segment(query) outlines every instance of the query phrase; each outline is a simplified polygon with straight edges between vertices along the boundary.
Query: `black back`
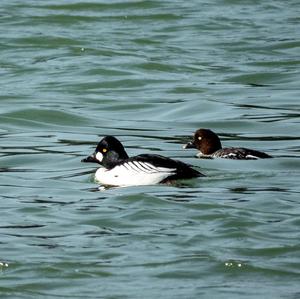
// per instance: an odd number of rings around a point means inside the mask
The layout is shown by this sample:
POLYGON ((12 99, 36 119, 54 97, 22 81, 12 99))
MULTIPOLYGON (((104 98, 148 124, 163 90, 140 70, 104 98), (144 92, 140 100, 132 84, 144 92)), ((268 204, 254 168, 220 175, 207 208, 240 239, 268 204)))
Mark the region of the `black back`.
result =
POLYGON ((214 156, 217 157, 227 158, 232 159, 239 159, 254 160, 260 158, 271 158, 273 157, 263 152, 251 149, 245 148, 238 148, 232 147, 230 148, 224 148, 216 152, 215 152, 214 156))

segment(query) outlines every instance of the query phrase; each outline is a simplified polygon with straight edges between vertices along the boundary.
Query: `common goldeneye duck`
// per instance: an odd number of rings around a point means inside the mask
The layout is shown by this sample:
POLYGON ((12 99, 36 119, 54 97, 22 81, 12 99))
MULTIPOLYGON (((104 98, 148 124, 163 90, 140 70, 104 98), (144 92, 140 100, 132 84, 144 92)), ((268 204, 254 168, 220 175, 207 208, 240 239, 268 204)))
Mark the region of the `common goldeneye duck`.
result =
POLYGON ((231 159, 239 159, 252 160, 262 158, 271 158, 273 157, 263 152, 258 151, 246 148, 228 147, 230 148, 222 148, 221 142, 219 138, 215 133, 208 129, 200 129, 195 132, 193 141, 190 142, 185 145, 184 148, 196 148, 200 151, 197 155, 197 157, 202 158, 213 158, 217 157, 231 159))
POLYGON ((144 154, 132 157, 129 158, 123 146, 119 140, 112 136, 105 136, 98 144, 94 153, 81 161, 84 162, 94 162, 104 166, 98 169, 95 174, 95 179, 103 185, 118 186, 150 185, 154 184, 163 183, 179 179, 188 179, 204 175, 190 167, 191 166, 180 161, 171 159, 160 155, 150 154, 144 154))

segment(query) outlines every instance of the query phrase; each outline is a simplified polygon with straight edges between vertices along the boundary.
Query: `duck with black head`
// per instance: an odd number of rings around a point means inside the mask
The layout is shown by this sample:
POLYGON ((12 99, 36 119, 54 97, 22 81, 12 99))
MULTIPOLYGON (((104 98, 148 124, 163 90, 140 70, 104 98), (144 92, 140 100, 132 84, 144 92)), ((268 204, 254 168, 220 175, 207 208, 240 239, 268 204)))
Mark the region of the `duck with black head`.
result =
POLYGON ((97 170, 95 174, 95 179, 103 185, 114 186, 124 186, 145 185, 149 185, 168 182, 181 179, 189 179, 202 176, 204 175, 187 164, 183 162, 165 157, 160 155, 152 154, 143 154, 133 157, 129 157, 120 141, 113 136, 105 136, 98 144, 94 153, 81 161, 84 162, 91 162, 100 164, 102 167, 97 170))

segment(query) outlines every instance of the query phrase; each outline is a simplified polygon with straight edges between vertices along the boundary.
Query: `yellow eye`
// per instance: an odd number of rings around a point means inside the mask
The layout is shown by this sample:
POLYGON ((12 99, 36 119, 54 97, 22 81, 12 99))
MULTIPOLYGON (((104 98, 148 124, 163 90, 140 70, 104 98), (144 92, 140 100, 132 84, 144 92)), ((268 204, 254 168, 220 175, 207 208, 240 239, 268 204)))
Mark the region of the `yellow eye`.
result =
POLYGON ((103 148, 102 152, 105 153, 107 152, 107 149, 105 148, 103 148))

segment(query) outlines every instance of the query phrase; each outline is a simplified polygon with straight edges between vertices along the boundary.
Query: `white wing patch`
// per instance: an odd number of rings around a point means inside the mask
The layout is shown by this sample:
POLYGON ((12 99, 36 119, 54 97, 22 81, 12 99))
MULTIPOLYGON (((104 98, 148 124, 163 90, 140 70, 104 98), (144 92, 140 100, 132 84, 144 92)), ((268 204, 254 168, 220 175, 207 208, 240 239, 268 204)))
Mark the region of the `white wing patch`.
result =
POLYGON ((105 185, 120 186, 148 185, 156 184, 159 183, 169 176, 176 173, 176 168, 157 167, 147 162, 135 161, 130 161, 123 164, 117 166, 110 170, 103 168, 98 169, 95 175, 96 180, 105 185))
POLYGON ((230 153, 225 155, 221 156, 224 158, 233 158, 237 157, 237 154, 235 153, 230 153))
POLYGON ((247 154, 245 158, 248 159, 258 159, 258 157, 250 154, 247 154))
POLYGON ((163 172, 172 173, 176 171, 176 168, 169 168, 161 167, 157 167, 147 162, 134 161, 130 161, 119 166, 123 167, 122 166, 129 170, 132 170, 137 172, 138 173, 149 173, 147 174, 159 173, 163 172))

